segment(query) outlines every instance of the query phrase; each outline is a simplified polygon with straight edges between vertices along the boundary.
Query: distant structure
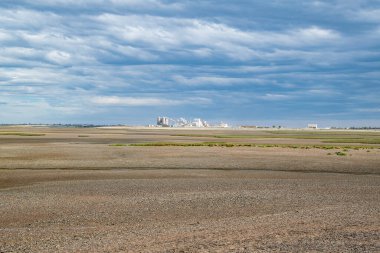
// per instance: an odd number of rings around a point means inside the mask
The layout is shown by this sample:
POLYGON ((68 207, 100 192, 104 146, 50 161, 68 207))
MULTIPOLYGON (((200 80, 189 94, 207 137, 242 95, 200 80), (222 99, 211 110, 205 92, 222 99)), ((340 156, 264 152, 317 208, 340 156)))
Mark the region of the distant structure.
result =
POLYGON ((157 127, 188 127, 203 128, 212 127, 225 128, 229 127, 227 123, 222 122, 219 124, 214 125, 210 125, 207 121, 203 120, 200 118, 196 118, 192 120, 187 120, 184 118, 174 119, 167 117, 163 117, 159 116, 161 117, 157 117, 157 127))
POLYGON ((213 127, 229 128, 228 127, 230 126, 226 123, 222 122, 220 122, 220 124, 213 127))
POLYGON ((197 118, 195 119, 194 119, 192 123, 191 122, 190 126, 197 127, 209 127, 209 124, 205 121, 201 120, 203 119, 197 118))
POLYGON ((170 126, 169 119, 168 117, 158 117, 157 120, 157 126, 165 127, 169 127, 170 126))
POLYGON ((316 124, 308 124, 307 127, 309 129, 318 129, 318 125, 316 124))

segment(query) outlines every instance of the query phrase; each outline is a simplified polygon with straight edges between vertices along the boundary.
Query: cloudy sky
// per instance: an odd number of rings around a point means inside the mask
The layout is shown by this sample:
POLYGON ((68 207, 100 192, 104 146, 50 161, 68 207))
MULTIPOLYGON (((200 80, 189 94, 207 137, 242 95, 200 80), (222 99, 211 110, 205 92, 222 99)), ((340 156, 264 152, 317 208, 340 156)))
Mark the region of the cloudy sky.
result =
POLYGON ((0 0, 0 123, 84 123, 107 124, 153 124, 157 115, 187 118, 200 117, 212 122, 225 121, 234 124, 241 124, 301 126, 313 122, 326 126, 380 126, 380 0, 340 0, 318 1, 282 0, 264 1, 242 0, 53 0, 0 0))

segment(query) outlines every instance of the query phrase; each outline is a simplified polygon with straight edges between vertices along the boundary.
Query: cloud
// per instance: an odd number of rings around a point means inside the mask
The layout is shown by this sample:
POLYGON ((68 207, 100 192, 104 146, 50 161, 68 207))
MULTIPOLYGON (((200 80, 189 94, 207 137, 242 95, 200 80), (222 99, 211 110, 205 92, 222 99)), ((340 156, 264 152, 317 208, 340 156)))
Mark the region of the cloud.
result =
POLYGON ((7 4, 11 6, 26 7, 33 9, 66 12, 66 11, 77 12, 82 12, 86 13, 88 12, 109 11, 118 12, 127 10, 142 11, 177 11, 182 9, 183 5, 180 3, 165 3, 159 0, 146 0, 142 1, 136 0, 92 0, 90 5, 88 0, 58 0, 54 1, 46 0, 36 0, 34 1, 20 0, 16 2, 12 0, 2 0, 3 4, 7 4))
MULTIPOLYGON (((27 1, 2 0, 0 6, 0 101, 7 103, 0 117, 11 121, 24 110, 31 114, 30 119, 60 119, 57 112, 62 112, 62 120, 112 120, 116 122, 127 113, 143 120, 142 115, 152 118, 158 113, 188 114, 205 117, 233 118, 237 121, 252 117, 287 118, 290 111, 300 117, 306 117, 317 110, 322 115, 340 115, 341 119, 357 118, 364 114, 352 108, 379 108, 378 95, 380 91, 378 10, 380 6, 367 0, 349 1, 338 0, 300 2, 295 0, 258 2, 239 0, 233 2, 225 0, 216 1, 112 0, 103 1, 67 0, 51 1, 45 0, 27 1), (90 111, 103 115, 98 118, 92 118, 82 111, 90 111), (43 111, 33 116, 32 108, 43 111)), ((377 111, 364 113, 368 118, 376 116, 377 111)))
POLYGON ((318 88, 314 89, 311 89, 306 92, 312 95, 316 95, 329 96, 337 95, 340 94, 336 91, 330 89, 324 88, 318 88))
MULTIPOLYGON (((46 63, 55 65, 102 64, 153 63, 188 61, 201 61, 215 58, 226 61, 238 62, 248 62, 256 60, 264 60, 268 55, 267 47, 273 47, 277 50, 286 50, 311 46, 325 46, 343 39, 339 32, 317 26, 302 28, 294 28, 281 31, 268 31, 244 30, 225 24, 190 18, 164 17, 148 15, 121 15, 109 13, 103 13, 96 15, 83 15, 76 18, 69 16, 62 16, 56 13, 33 10, 17 9, 15 10, 1 10, 3 26, 7 28, 8 33, 2 32, 8 38, 17 38, 17 44, 22 48, 32 47, 34 51, 39 53, 34 58, 36 63, 46 59, 46 63), (44 21, 49 19, 49 25, 44 21)), ((24 64, 28 65, 33 59, 24 59, 24 64)), ((273 53, 271 57, 277 57, 273 53)))
POLYGON ((364 9, 354 13, 354 17, 359 20, 367 22, 371 22, 379 24, 380 22, 380 9, 364 9))
POLYGON ((54 63, 64 65, 68 63, 69 63, 70 59, 71 59, 71 55, 68 53, 60 51, 54 50, 47 53, 47 56, 46 56, 48 60, 54 63))
POLYGON ((358 108, 354 110, 358 112, 369 113, 380 113, 380 108, 358 108))
POLYGON ((332 29, 325 29, 320 27, 314 26, 306 28, 294 29, 279 32, 257 31, 245 31, 227 25, 194 19, 172 18, 166 18, 151 16, 138 16, 134 15, 128 16, 111 14, 106 14, 95 17, 95 21, 102 23, 107 27, 106 32, 112 36, 115 36, 119 43, 127 42, 136 45, 141 45, 152 50, 174 54, 180 57, 184 55, 187 57, 198 57, 202 58, 212 55, 222 55, 234 60, 245 61, 253 59, 258 55, 257 50, 270 46, 275 46, 279 48, 323 45, 327 43, 334 43, 342 38, 340 34, 332 29), (186 47, 195 47, 195 49, 191 49, 192 56, 183 52, 186 47))
POLYGON ((253 80, 242 78, 223 77, 219 76, 200 76, 192 77, 190 78, 179 75, 175 75, 174 77, 173 75, 173 79, 176 83, 193 86, 204 85, 210 85, 223 86, 236 84, 249 82, 253 80))
POLYGON ((209 104, 211 101, 205 98, 193 98, 178 100, 162 98, 152 97, 124 97, 110 96, 106 97, 96 97, 91 100, 94 103, 100 105, 123 106, 172 106, 188 104, 209 104))
POLYGON ((4 31, 0 30, 0 41, 5 42, 3 41, 8 41, 13 39, 13 36, 6 31, 4 31))
POLYGON ((285 100, 292 98, 292 96, 283 94, 272 94, 268 93, 261 97, 261 99, 268 100, 272 101, 285 100))
POLYGON ((329 29, 325 29, 315 26, 314 26, 307 28, 299 29, 293 32, 293 35, 298 38, 301 42, 310 43, 310 44, 314 43, 318 43, 322 41, 334 41, 340 39, 340 37, 339 33, 333 30, 329 29))

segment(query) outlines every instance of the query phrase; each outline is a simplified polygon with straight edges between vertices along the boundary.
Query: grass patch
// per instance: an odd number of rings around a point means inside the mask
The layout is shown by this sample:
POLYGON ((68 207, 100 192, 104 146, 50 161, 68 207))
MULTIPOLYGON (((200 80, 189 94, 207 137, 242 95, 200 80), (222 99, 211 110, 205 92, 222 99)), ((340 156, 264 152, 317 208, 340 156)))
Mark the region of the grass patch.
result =
MULTIPOLYGON (((182 134, 172 135, 170 136, 190 137, 194 137, 213 138, 220 138, 231 139, 235 138, 239 139, 250 138, 256 139, 259 138, 271 138, 276 139, 280 138, 295 139, 319 139, 321 138, 316 136, 302 135, 278 135, 266 134, 264 133, 259 135, 257 134, 253 135, 249 134, 245 135, 223 135, 225 134, 220 135, 216 135, 198 134, 182 134)), ((330 136, 329 136, 324 137, 329 139, 332 137, 330 136)))
POLYGON ((226 144, 224 143, 214 143, 210 142, 202 143, 184 143, 166 142, 156 142, 152 143, 146 143, 130 144, 130 146, 179 146, 183 147, 202 146, 209 146, 211 147, 216 146, 220 146, 226 144))
POLYGON ((321 135, 328 136, 353 136, 364 137, 368 136, 375 137, 380 137, 380 132, 368 131, 351 131, 347 130, 341 131, 329 131, 319 130, 315 131, 307 130, 306 131, 302 130, 290 130, 272 131, 268 130, 270 131, 263 131, 266 133, 278 135, 304 135, 323 136, 321 135))
POLYGON ((241 143, 237 143, 215 142, 201 142, 189 143, 167 142, 157 142, 153 143, 145 143, 129 144, 132 146, 174 146, 187 147, 198 146, 219 147, 259 147, 263 148, 280 147, 284 147, 301 148, 301 146, 293 145, 286 145, 280 144, 282 145, 272 144, 263 144, 241 143))
POLYGON ((45 136, 45 134, 33 133, 16 132, 15 132, 0 132, 0 135, 13 136, 45 136))
POLYGON ((380 144, 380 135, 371 133, 355 133, 351 132, 347 133, 335 132, 328 133, 324 132, 309 132, 303 131, 299 132, 285 131, 287 132, 278 131, 270 131, 266 132, 260 132, 260 134, 234 135, 223 135, 225 134, 218 135, 196 134, 180 134, 172 135, 170 136, 192 137, 211 138, 234 139, 232 138, 241 139, 299 139, 320 140, 324 143, 349 143, 372 144, 380 144))
POLYGON ((78 135, 78 137, 90 137, 87 135, 78 135))
POLYGON ((338 151, 340 152, 336 152, 334 153, 338 156, 347 156, 347 154, 343 152, 342 152, 338 151))
POLYGON ((169 135, 171 136, 186 137, 215 137, 215 135, 199 134, 172 134, 174 135, 169 135))
POLYGON ((115 147, 119 147, 128 146, 127 144, 122 144, 119 143, 115 144, 110 144, 109 146, 115 147))
POLYGON ((380 139, 374 138, 345 138, 343 139, 332 139, 321 141, 324 143, 352 143, 369 144, 380 144, 380 139))
MULTIPOLYGON (((172 142, 151 142, 149 143, 139 143, 129 144, 129 146, 133 146, 150 147, 148 146, 157 147, 171 147, 169 146, 178 147, 203 147, 201 146, 208 147, 248 147, 271 148, 277 148, 277 147, 281 148, 304 149, 313 149, 334 150, 341 150, 346 152, 353 149, 357 150, 362 149, 368 149, 366 150, 377 148, 372 146, 345 146, 323 145, 314 145, 292 144, 266 144, 244 143, 217 142, 194 142, 190 143, 172 142)), ((127 145, 125 144, 112 144, 115 145, 127 145)))

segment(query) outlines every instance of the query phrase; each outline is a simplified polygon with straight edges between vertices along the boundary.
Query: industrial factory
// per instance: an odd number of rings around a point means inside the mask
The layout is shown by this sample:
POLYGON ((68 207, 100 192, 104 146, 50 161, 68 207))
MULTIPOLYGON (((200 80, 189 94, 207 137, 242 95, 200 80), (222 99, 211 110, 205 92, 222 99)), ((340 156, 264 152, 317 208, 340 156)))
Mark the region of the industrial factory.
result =
POLYGON ((167 117, 158 117, 156 126, 159 127, 190 127, 199 128, 216 127, 221 128, 219 127, 225 128, 229 127, 228 124, 221 122, 220 124, 212 125, 203 120, 199 118, 196 118, 192 120, 187 120, 184 118, 174 119, 167 117))

